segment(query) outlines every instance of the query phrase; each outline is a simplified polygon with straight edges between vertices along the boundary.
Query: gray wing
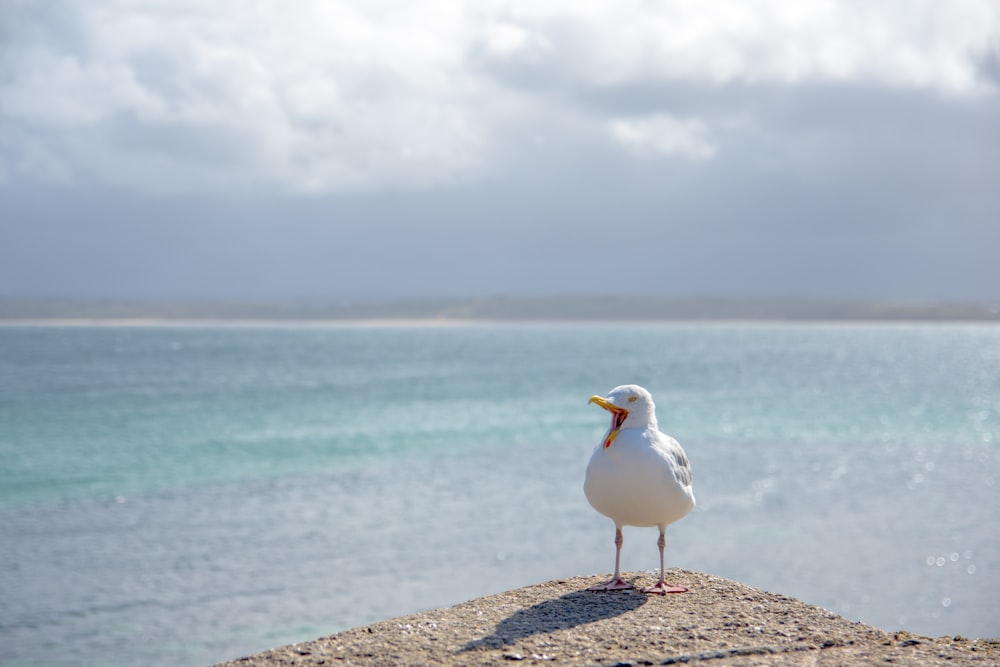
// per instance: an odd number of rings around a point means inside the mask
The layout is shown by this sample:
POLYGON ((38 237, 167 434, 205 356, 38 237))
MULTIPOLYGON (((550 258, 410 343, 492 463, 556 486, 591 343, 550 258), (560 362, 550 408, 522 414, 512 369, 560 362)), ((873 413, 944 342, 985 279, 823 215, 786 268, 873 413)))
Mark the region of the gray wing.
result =
POLYGON ((657 447, 665 458, 672 459, 673 465, 672 467, 676 481, 684 487, 691 487, 693 483, 693 477, 691 467, 685 452, 677 441, 673 438, 659 432, 656 444, 657 447))
POLYGON ((674 448, 675 460, 677 464, 674 469, 675 477, 679 483, 686 487, 691 487, 693 483, 693 477, 691 467, 685 453, 681 447, 678 445, 674 448))

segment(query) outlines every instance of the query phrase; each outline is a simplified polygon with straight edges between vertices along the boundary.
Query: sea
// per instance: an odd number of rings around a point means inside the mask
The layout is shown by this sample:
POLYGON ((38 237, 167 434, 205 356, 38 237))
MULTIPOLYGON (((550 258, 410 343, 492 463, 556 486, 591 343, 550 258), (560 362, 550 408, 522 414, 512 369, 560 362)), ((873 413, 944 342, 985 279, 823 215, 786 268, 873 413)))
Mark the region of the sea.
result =
MULTIPOLYGON (((553 579, 611 573, 614 525, 590 508, 581 490, 585 465, 608 426, 608 414, 587 400, 620 384, 639 383, 653 392, 661 429, 681 442, 692 462, 697 508, 667 530, 667 566, 702 571, 798 598, 861 622, 933 636, 1000 637, 1000 325, 963 323, 690 323, 514 324, 215 323, 203 324, 65 326, 3 325, 0 332, 0 662, 8 667, 207 665, 361 625, 553 579)), ((626 527, 622 569, 636 574, 658 568, 657 530, 626 527)))

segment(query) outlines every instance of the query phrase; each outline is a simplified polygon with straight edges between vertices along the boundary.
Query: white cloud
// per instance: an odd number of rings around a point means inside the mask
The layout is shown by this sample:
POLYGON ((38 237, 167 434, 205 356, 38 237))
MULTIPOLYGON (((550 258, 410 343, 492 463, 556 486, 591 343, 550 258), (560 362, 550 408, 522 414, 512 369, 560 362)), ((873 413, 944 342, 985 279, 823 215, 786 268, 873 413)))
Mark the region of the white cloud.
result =
POLYGON ((492 56, 502 58, 516 58, 527 53, 547 50, 548 46, 544 41, 533 35, 523 28, 513 24, 501 22, 489 24, 485 27, 483 40, 487 51, 492 56))
MULTIPOLYGON (((74 141, 57 146, 67 171, 83 182, 101 181, 133 187, 179 189, 268 187, 295 191, 354 190, 381 187, 429 187, 475 177, 483 167, 474 82, 461 67, 462 15, 436 2, 413 6, 404 13, 375 13, 380 5, 313 2, 291 6, 279 3, 169 3, 152 5, 88 3, 77 25, 83 45, 70 51, 52 31, 33 42, 23 40, 13 48, 0 94, 3 99, 4 149, 11 170, 42 175, 25 156, 28 145, 73 134, 74 141), (205 144, 214 144, 215 164, 205 163, 203 151, 186 152, 184 144, 205 144)), ((44 33, 49 16, 34 16, 34 32, 44 33)))
POLYGON ((709 140, 706 123, 696 119, 678 119, 666 114, 656 114, 651 116, 638 119, 621 119, 610 122, 610 130, 613 137, 632 153, 642 156, 660 155, 665 156, 676 156, 698 160, 710 159, 715 153, 716 149, 709 140))
POLYGON ((518 155, 517 143, 545 133, 545 126, 567 126, 596 137, 610 134, 634 153, 707 159, 724 148, 710 132, 711 121, 666 109, 633 117, 574 107, 565 94, 612 85, 734 87, 836 84, 928 90, 944 95, 975 96, 994 86, 977 68, 977 56, 996 46, 1000 28, 1000 7, 989 0, 878 2, 663 2, 591 0, 569 4, 559 1, 461 3, 456 1, 418 0, 405 4, 367 0, 244 3, 236 0, 149 2, 93 0, 69 10, 61 3, 12 3, 6 11, 0 55, 0 170, 7 178, 108 184, 143 190, 261 189, 316 192, 436 188, 474 181, 504 166, 499 156, 518 155))
POLYGON ((602 83, 648 78, 717 84, 794 83, 805 81, 859 81, 885 85, 928 87, 954 92, 973 92, 983 85, 971 55, 992 47, 1000 32, 1000 7, 989 0, 903 0, 871 2, 824 0, 798 4, 775 0, 747 3, 739 0, 648 2, 637 0, 574 3, 571 8, 558 0, 540 0, 532 3, 500 3, 503 8, 526 30, 534 29, 560 36, 551 40, 563 73, 583 82, 602 83))

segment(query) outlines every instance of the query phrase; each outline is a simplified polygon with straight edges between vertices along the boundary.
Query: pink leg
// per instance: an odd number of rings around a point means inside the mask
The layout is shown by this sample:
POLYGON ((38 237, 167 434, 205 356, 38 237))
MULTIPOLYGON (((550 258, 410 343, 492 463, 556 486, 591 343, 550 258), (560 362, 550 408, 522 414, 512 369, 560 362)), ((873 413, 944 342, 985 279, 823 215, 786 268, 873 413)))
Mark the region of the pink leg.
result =
POLYGON ((679 593, 688 592, 686 587, 672 586, 665 581, 664 553, 665 547, 665 527, 661 527, 658 541, 658 545, 660 558, 660 577, 658 582, 652 586, 643 589, 644 593, 658 594, 679 593))
POLYGON ((615 538, 616 552, 615 571, 610 581, 590 587, 586 590, 593 591, 625 590, 635 588, 632 584, 623 580, 620 573, 620 558, 623 539, 621 528, 616 526, 616 534, 615 538))

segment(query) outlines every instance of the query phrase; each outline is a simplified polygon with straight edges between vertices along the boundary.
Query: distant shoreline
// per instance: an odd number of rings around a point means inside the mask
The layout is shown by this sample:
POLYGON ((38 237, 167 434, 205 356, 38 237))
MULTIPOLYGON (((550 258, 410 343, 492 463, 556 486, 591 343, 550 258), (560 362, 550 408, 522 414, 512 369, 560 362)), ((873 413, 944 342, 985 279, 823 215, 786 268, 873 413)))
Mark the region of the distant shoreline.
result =
POLYGON ((520 298, 498 296, 479 298, 345 302, 291 301, 215 301, 115 300, 0 297, 0 324, 75 326, 238 325, 395 326, 457 326, 475 324, 530 323, 767 322, 1000 322, 1000 303, 880 302, 788 299, 752 299, 583 296, 520 298))
POLYGON ((872 325, 897 326, 918 325, 983 325, 987 326, 1000 324, 998 320, 948 319, 732 319, 664 319, 652 320, 618 319, 614 320, 534 319, 513 320, 412 318, 332 319, 183 319, 153 318, 75 318, 7 319, 0 318, 0 328, 171 328, 300 328, 304 329, 343 328, 464 328, 468 327, 565 326, 593 327, 610 326, 750 326, 782 325, 797 326, 872 325))
POLYGON ((327 327, 456 327, 487 324, 492 322, 481 320, 447 320, 426 318, 420 319, 240 319, 207 318, 203 319, 143 318, 56 318, 6 319, 0 318, 0 327, 123 327, 203 327, 270 327, 277 326, 322 328, 327 327))

